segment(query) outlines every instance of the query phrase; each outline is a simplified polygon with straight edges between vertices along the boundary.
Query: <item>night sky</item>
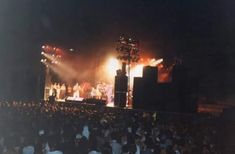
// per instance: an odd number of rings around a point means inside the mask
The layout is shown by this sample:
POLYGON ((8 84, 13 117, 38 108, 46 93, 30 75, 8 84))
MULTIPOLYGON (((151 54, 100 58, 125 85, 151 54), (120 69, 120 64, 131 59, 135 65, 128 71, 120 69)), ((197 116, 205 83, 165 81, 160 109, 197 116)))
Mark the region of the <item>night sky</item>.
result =
POLYGON ((107 54, 115 50, 115 43, 120 35, 137 38, 140 41, 143 54, 150 55, 157 58, 162 57, 166 59, 171 59, 176 56, 182 58, 184 63, 189 68, 191 76, 196 76, 199 80, 199 87, 200 95, 230 103, 231 98, 235 99, 234 93, 235 91, 235 64, 234 60, 235 56, 234 33, 235 22, 234 9, 235 3, 231 0, 216 0, 212 1, 198 0, 193 1, 185 0, 178 1, 173 0, 108 0, 21 0, 5 0, 0 2, 0 95, 0 99, 37 99, 37 91, 38 77, 41 71, 40 62, 40 52, 41 45, 46 43, 55 44, 65 48, 74 48, 79 54, 83 55, 92 61, 99 55, 101 56, 107 54))

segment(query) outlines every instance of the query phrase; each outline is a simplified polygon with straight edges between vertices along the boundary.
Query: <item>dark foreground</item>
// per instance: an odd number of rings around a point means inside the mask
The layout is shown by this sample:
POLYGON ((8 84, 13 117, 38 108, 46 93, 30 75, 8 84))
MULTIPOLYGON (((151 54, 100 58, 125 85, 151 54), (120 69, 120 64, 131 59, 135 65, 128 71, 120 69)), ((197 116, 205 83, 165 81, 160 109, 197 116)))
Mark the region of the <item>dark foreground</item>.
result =
POLYGON ((11 153, 18 154, 27 152, 37 154, 63 153, 66 154, 91 154, 95 153, 110 154, 119 154, 123 153, 136 154, 218 154, 223 153, 223 144, 220 117, 198 114, 179 114, 156 112, 151 112, 102 107, 85 105, 63 104, 52 104, 13 102, 0 102, 0 153, 8 154, 11 153))

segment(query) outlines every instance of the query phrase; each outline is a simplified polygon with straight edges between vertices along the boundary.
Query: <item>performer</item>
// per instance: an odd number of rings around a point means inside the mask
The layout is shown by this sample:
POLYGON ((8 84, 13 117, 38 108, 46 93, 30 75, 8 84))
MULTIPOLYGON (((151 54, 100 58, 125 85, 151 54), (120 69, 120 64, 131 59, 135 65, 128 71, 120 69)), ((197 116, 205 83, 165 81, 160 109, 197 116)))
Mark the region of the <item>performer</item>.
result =
POLYGON ((93 87, 92 87, 90 95, 91 95, 91 98, 96 98, 97 96, 97 90, 93 87))
POLYGON ((91 83, 85 82, 80 85, 81 88, 80 93, 80 97, 87 98, 91 97, 90 94, 91 96, 91 92, 92 88, 90 84, 91 83))
POLYGON ((107 85, 106 88, 107 102, 108 103, 113 103, 113 89, 112 85, 107 85))
POLYGON ((67 96, 73 96, 73 89, 71 85, 69 84, 67 88, 67 96))
POLYGON ((54 96, 56 99, 57 93, 57 89, 56 91, 57 87, 55 82, 53 85, 52 94, 51 96, 54 96))
POLYGON ((54 90, 53 85, 52 83, 50 86, 49 92, 49 96, 52 96, 53 92, 53 88, 54 90))
POLYGON ((81 89, 78 83, 77 82, 73 88, 74 93, 73 96, 75 100, 79 99, 80 97, 79 89, 80 90, 81 89))
POLYGON ((59 99, 60 99, 60 95, 61 87, 59 83, 57 83, 56 86, 56 91, 57 93, 56 98, 59 99))
POLYGON ((100 99, 104 100, 108 99, 106 97, 106 84, 103 82, 99 84, 97 88, 101 94, 101 95, 100 99))
POLYGON ((56 88, 55 84, 51 84, 49 95, 48 100, 49 103, 51 104, 55 103, 56 99, 57 92, 55 88, 56 88))
POLYGON ((101 99, 102 97, 102 83, 98 83, 96 87, 96 91, 97 99, 101 99))
POLYGON ((65 84, 62 84, 60 92, 60 98, 63 99, 65 98, 66 88, 65 84))

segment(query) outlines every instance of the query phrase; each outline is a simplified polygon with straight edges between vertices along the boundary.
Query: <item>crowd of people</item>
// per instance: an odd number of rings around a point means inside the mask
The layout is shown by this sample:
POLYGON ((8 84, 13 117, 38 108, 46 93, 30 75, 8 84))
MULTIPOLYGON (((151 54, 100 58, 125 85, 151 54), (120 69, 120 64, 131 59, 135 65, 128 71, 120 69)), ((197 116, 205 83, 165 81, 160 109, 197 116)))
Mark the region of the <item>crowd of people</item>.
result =
POLYGON ((221 153, 220 142, 220 133, 216 122, 218 117, 214 117, 206 115, 200 115, 196 114, 192 115, 173 114, 158 112, 151 112, 136 110, 102 107, 85 105, 63 104, 51 104, 44 102, 32 102, 28 103, 24 102, 0 102, 0 153, 5 154, 217 154, 221 153))

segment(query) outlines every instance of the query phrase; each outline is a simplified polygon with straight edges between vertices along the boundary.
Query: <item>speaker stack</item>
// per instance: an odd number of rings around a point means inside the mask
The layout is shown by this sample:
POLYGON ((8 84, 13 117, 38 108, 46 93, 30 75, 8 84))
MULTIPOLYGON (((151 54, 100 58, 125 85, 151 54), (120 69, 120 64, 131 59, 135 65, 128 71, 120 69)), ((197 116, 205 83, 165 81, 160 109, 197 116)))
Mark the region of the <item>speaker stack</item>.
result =
POLYGON ((147 66, 146 65, 143 69, 143 78, 145 83, 148 84, 155 84, 157 83, 158 73, 157 67, 147 66))
POLYGON ((117 107, 124 107, 126 106, 127 88, 127 82, 128 80, 126 75, 119 75, 115 76, 115 88, 114 101, 114 105, 117 107))

